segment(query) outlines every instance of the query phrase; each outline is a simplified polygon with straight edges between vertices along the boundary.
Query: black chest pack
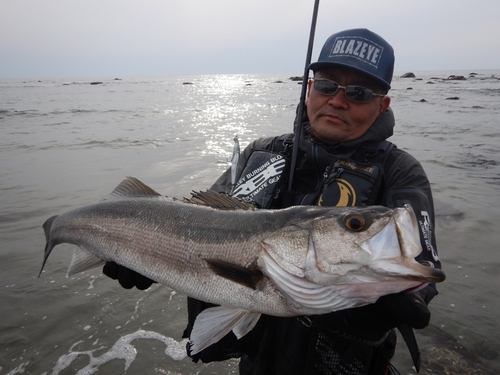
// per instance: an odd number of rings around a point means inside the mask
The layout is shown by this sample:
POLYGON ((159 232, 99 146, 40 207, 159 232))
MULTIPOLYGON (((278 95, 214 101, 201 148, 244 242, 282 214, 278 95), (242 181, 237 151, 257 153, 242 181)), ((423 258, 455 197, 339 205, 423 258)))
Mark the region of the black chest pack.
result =
POLYGON ((321 175, 314 192, 306 193, 302 192, 286 191, 288 180, 293 141, 293 134, 286 134, 276 138, 269 149, 257 149, 253 151, 245 164, 233 191, 232 196, 251 202, 260 208, 281 208, 294 205, 347 206, 365 206, 377 203, 383 182, 384 163, 387 156, 395 145, 386 140, 366 145, 353 151, 348 157, 336 158, 332 155, 332 162, 321 175))

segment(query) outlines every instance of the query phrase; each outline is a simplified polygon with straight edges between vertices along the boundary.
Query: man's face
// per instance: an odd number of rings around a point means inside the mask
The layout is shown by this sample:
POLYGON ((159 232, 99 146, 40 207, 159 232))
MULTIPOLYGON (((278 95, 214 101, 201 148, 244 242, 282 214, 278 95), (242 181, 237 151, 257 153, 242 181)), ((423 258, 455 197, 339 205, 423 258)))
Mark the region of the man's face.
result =
MULTIPOLYGON (((363 103, 355 102, 346 98, 344 89, 339 88, 334 96, 318 93, 313 87, 313 83, 311 79, 308 84, 308 92, 306 100, 307 112, 311 127, 310 132, 316 138, 327 144, 335 144, 341 142, 350 141, 358 138, 365 133, 374 122, 380 113, 386 110, 390 103, 390 98, 373 96, 369 102, 363 103)), ((363 86, 371 89, 376 93, 384 93, 381 89, 374 86, 373 81, 364 75, 348 68, 334 67, 321 69, 315 72, 314 78, 324 78, 335 81, 342 86, 351 85, 363 86)))

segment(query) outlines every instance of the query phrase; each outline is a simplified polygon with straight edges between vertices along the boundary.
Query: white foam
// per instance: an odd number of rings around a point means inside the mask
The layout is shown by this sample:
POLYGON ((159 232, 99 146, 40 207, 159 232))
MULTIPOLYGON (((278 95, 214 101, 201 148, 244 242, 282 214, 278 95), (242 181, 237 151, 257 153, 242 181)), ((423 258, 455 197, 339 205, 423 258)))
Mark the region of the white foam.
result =
POLYGON ((173 296, 177 295, 176 294, 176 291, 172 291, 170 294, 169 299, 169 301, 172 301, 173 296))
MULTIPOLYGON (((24 367, 28 365, 29 363, 29 361, 25 363, 23 363, 5 375, 13 375, 19 373, 24 373, 25 371, 24 367)), ((2 368, 3 367, 0 367, 0 371, 2 368)))
POLYGON ((89 356, 89 364, 77 372, 76 375, 91 375, 98 371, 99 366, 104 364, 114 359, 121 359, 125 360, 125 372, 135 359, 137 352, 135 348, 130 342, 136 339, 153 339, 161 341, 166 344, 165 354, 175 360, 183 360, 186 356, 186 350, 187 338, 179 342, 172 338, 164 336, 154 331, 146 331, 141 329, 133 333, 120 337, 109 351, 96 358, 93 354, 94 352, 106 348, 102 346, 96 349, 80 352, 72 350, 80 341, 72 345, 68 354, 59 357, 51 375, 56 375, 69 366, 78 356, 85 355, 89 356))

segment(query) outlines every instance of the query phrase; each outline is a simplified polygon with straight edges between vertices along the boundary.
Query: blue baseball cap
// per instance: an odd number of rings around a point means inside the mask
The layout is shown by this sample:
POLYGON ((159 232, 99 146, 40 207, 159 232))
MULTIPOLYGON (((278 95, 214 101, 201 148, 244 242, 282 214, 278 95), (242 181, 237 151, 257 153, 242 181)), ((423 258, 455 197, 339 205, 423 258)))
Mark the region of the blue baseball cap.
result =
POLYGON ((394 56, 394 51, 391 45, 378 35, 366 29, 350 29, 331 35, 324 44, 319 56, 318 61, 310 64, 309 69, 316 71, 322 68, 333 66, 340 66, 350 68, 365 74, 375 79, 379 82, 389 91, 393 74, 395 57, 394 56))

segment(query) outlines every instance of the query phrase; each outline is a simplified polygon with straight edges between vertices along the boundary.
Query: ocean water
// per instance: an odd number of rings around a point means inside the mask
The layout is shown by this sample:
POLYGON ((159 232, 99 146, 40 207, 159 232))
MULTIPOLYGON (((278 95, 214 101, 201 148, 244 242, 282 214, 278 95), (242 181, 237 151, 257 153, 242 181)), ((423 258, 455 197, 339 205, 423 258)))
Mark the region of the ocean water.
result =
MULTIPOLYGON (((0 375, 27 374, 226 374, 237 373, 237 361, 229 361, 206 365, 193 363, 184 353, 185 342, 181 337, 186 321, 185 297, 161 285, 155 285, 146 291, 125 290, 96 269, 69 278, 65 276, 72 254, 72 246, 62 245, 56 247, 39 279, 45 241, 41 225, 48 217, 97 201, 110 192, 126 176, 135 176, 162 194, 178 197, 188 196, 191 190, 206 189, 229 165, 234 136, 238 134, 242 148, 256 137, 290 133, 301 86, 284 75, 212 75, 208 76, 134 77, 83 79, 1 80, 0 88, 0 375), (103 84, 90 85, 93 80, 103 84)), ((397 122, 392 141, 421 160, 431 182, 437 209, 437 229, 438 249, 447 277, 431 305, 432 319, 429 327, 416 333, 422 354, 421 374, 495 374, 500 372, 500 261, 498 224, 500 215, 500 71, 451 72, 414 72, 417 78, 395 78, 390 95, 397 122), (467 80, 446 80, 451 74, 465 76, 467 80)), ((405 344, 400 340, 394 362, 401 374, 415 374, 405 344)))

